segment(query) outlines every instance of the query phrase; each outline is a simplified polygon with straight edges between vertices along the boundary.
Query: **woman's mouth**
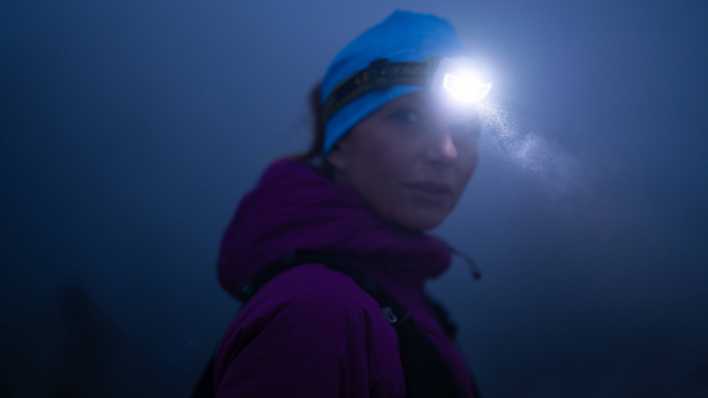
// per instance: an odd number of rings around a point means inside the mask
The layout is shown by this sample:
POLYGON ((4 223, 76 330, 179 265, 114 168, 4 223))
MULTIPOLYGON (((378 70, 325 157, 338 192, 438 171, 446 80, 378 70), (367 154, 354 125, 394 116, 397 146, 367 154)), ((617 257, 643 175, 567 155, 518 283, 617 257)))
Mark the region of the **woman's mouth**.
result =
POLYGON ((447 201, 451 197, 453 193, 452 189, 445 185, 440 184, 420 183, 404 184, 407 189, 414 194, 414 196, 424 202, 437 204, 441 204, 447 201))

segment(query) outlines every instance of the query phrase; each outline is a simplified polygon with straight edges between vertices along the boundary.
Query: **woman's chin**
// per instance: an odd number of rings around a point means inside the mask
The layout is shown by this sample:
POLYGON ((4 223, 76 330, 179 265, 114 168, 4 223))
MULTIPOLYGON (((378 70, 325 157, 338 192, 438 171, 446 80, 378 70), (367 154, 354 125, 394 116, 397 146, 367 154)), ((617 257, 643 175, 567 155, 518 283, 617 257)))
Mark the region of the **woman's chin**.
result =
POLYGON ((425 231, 433 229, 440 225, 445 219, 449 213, 448 211, 429 209, 422 209, 418 208, 411 212, 399 215, 398 223, 409 229, 419 231, 425 231))

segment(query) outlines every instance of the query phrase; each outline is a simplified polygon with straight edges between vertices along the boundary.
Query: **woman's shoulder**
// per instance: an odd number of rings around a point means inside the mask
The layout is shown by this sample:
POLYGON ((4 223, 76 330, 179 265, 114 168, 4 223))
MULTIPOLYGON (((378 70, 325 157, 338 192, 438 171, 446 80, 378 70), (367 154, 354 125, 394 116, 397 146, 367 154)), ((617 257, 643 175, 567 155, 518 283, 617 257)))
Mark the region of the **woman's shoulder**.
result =
POLYGON ((322 264, 303 264, 283 272, 264 285, 239 310, 230 323, 221 343, 220 354, 228 356, 240 351, 259 335, 261 341, 268 340, 272 343, 280 337, 287 340, 292 339, 286 331, 297 331, 325 345, 329 338, 331 345, 341 346, 337 339, 352 339, 360 340, 373 338, 390 347, 395 340, 394 334, 375 299, 362 289, 349 277, 322 264))
MULTIPOLYGON (((367 383, 379 380, 402 380, 396 349, 396 336, 375 300, 349 277, 322 264, 302 264, 283 272, 261 287, 250 300, 246 302, 228 328, 215 359, 215 384, 233 388, 252 384, 253 380, 241 383, 240 375, 252 375, 261 366, 272 374, 274 369, 280 367, 292 372, 295 366, 317 367, 319 371, 306 373, 292 384, 302 387, 310 374, 325 375, 328 382, 337 384, 331 391, 339 389, 337 379, 343 370, 348 373, 347 380, 360 380, 362 391, 369 391, 372 387, 367 383), (227 377, 232 378, 226 383, 222 381, 227 377)), ((273 377, 268 375, 267 382, 271 382, 273 377)))

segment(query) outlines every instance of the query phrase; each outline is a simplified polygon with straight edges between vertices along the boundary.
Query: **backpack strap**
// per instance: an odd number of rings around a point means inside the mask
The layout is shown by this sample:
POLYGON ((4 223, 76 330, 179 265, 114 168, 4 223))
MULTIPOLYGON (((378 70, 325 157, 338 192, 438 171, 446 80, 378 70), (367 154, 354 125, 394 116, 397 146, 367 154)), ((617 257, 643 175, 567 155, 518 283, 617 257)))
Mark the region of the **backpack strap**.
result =
MULTIPOLYGON (((382 289, 369 277, 355 267, 348 264, 347 260, 337 253, 331 252, 297 249, 291 254, 268 265, 252 279, 250 283, 242 285, 239 298, 244 302, 251 298, 263 285, 280 273, 295 266, 307 263, 316 263, 325 265, 329 268, 343 273, 353 279, 358 286, 364 290, 379 303, 386 319, 393 325, 409 316, 408 312, 382 289)), ((448 337, 452 340, 456 339, 458 327, 441 304, 425 291, 424 297, 448 337)))
POLYGON ((455 341, 457 337, 458 327, 456 323, 450 317, 448 312, 440 302, 435 299, 427 293, 425 293, 425 298, 427 302, 432 309, 435 314, 437 319, 441 325, 446 334, 451 340, 455 341))
POLYGON ((362 289, 375 299, 380 306, 385 317, 391 325, 396 325, 409 317, 409 312, 377 285, 373 279, 350 264, 344 257, 339 254, 332 252, 298 249, 289 255, 272 263, 257 273, 250 283, 242 285, 240 294, 244 303, 254 295, 260 288, 277 275, 296 266, 311 263, 322 264, 333 270, 340 272, 348 276, 362 289))

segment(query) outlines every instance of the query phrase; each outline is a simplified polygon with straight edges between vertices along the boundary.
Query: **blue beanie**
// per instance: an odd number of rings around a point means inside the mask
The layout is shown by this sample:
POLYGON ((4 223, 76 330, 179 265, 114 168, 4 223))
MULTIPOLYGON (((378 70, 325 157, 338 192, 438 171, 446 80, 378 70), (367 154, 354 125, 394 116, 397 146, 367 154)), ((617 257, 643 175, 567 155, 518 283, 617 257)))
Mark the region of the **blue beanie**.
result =
MULTIPOLYGON (((421 61, 431 57, 443 57, 461 55, 463 46, 453 26, 447 21, 436 16, 406 11, 396 10, 381 22, 359 35, 338 53, 328 68, 321 86, 320 104, 323 104, 327 98, 338 85, 366 67, 375 59, 384 58, 394 62, 421 61)), ((339 110, 326 122, 324 145, 322 149, 323 155, 327 155, 336 143, 354 126, 371 113, 395 98, 423 89, 420 85, 396 85, 387 89, 374 91, 365 94, 339 110)))

